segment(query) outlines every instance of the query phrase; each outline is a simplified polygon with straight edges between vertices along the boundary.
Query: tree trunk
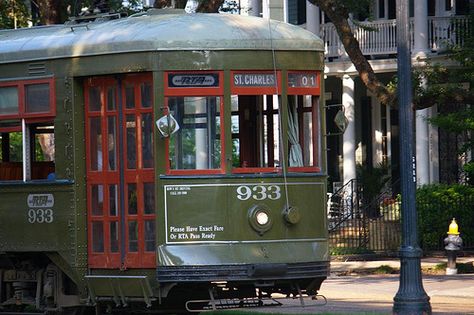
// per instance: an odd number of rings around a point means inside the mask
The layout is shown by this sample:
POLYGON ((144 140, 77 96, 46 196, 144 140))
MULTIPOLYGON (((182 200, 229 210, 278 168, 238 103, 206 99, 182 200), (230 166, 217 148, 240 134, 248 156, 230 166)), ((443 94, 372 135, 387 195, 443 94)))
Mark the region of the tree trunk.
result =
POLYGON ((169 0, 155 0, 154 4, 154 8, 167 8, 184 9, 186 4, 186 0, 173 0, 175 1, 169 0))
POLYGON ((65 22, 67 9, 66 9, 64 1, 58 0, 37 0, 37 4, 39 9, 40 17, 40 23, 43 25, 57 24, 61 24, 65 22))
POLYGON ((349 13, 345 7, 343 7, 333 0, 310 0, 310 2, 320 7, 332 21, 337 31, 339 37, 350 59, 357 70, 362 81, 369 91, 370 91, 379 99, 381 103, 394 106, 396 96, 394 92, 388 90, 386 86, 381 82, 378 79, 370 64, 360 49, 359 44, 353 33, 349 24, 349 13))
POLYGON ((198 12, 217 13, 219 8, 222 4, 225 1, 223 0, 201 0, 197 9, 197 13, 198 12))

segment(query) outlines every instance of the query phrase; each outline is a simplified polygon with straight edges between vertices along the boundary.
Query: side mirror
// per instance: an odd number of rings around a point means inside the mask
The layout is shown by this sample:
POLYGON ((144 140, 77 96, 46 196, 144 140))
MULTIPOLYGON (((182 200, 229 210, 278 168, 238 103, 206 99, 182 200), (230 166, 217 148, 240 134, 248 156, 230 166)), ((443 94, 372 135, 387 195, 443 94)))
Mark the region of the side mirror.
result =
POLYGON ((158 119, 156 122, 157 127, 163 138, 164 137, 169 137, 180 129, 179 125, 175 118, 173 117, 171 113, 168 113, 168 114, 158 119))

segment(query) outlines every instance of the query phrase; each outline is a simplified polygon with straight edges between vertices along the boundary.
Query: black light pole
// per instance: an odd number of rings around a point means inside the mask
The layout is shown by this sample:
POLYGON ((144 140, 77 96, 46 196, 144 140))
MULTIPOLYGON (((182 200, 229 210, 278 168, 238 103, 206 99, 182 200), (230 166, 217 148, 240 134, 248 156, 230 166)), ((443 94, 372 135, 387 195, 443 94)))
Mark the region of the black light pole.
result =
POLYGON ((430 299, 424 290, 422 283, 421 270, 421 261, 422 251, 418 245, 417 228, 417 218, 415 197, 416 187, 415 159, 413 154, 414 140, 414 111, 412 101, 411 54, 409 45, 410 41, 409 30, 409 12, 408 8, 409 0, 397 0, 397 38, 398 70, 398 93, 400 136, 400 165, 402 208, 402 244, 400 250, 400 282, 399 289, 394 298, 393 314, 431 314, 430 299))

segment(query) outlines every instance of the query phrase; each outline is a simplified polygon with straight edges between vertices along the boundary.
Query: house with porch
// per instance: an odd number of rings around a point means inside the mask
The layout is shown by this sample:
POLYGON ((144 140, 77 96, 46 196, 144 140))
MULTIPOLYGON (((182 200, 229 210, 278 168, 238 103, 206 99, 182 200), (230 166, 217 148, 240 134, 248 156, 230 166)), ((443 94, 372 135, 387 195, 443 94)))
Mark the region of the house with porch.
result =
MULTIPOLYGON (((391 167, 392 178, 398 178, 399 170, 398 111, 380 103, 378 99, 368 91, 360 79, 357 71, 348 57, 332 23, 318 7, 305 0, 242 0, 240 13, 280 20, 299 25, 317 34, 324 40, 326 49, 325 86, 325 94, 327 109, 327 119, 328 169, 329 181, 332 185, 329 190, 335 190, 357 177, 357 165, 363 165, 370 168, 385 164, 391 167), (333 121, 341 109, 347 118, 347 127, 342 134, 333 121)), ((463 43, 459 30, 466 28, 468 24, 469 0, 412 0, 410 4, 410 16, 411 48, 413 65, 421 64, 428 58, 433 62, 447 62, 446 49, 449 45, 463 43)), ((442 182, 449 183, 462 181, 462 161, 457 154, 461 140, 428 123, 428 119, 438 114, 441 109, 430 107, 416 112, 416 165, 418 185, 442 182)), ((397 71, 396 0, 374 0, 367 9, 368 15, 357 19, 372 18, 352 26, 355 35, 362 51, 369 61, 380 80, 386 83, 393 79, 397 71)))

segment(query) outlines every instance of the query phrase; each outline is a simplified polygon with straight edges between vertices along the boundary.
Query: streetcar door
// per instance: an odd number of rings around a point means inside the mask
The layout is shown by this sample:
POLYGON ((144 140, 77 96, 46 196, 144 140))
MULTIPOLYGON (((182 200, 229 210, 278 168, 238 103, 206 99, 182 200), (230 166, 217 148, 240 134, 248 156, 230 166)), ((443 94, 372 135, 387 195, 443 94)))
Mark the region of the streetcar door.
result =
POLYGON ((85 125, 87 173, 88 247, 88 262, 90 268, 155 268, 155 201, 153 141, 153 127, 152 86, 151 75, 129 75, 119 79, 107 77, 88 78, 85 83, 85 125))

